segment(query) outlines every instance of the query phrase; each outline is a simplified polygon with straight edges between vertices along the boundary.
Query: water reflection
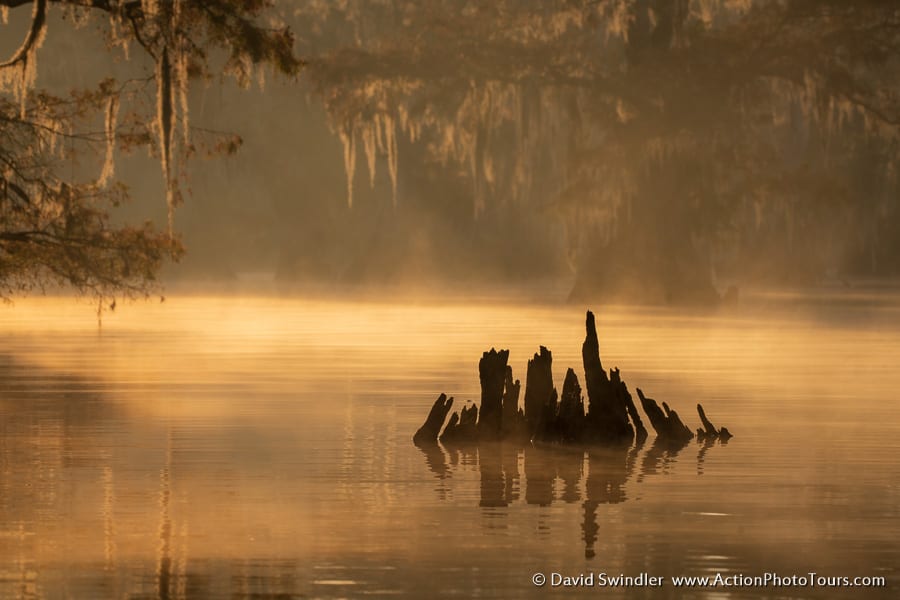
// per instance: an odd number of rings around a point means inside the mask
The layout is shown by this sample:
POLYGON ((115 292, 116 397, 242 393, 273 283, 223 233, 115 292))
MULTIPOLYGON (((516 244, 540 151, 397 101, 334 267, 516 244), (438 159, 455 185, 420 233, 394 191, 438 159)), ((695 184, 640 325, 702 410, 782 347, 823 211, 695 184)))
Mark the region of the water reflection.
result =
MULTIPOLYGON (((85 327, 52 302, 0 319, 8 354, 0 354, 0 598, 338 598, 385 595, 503 598, 548 595, 531 584, 529 574, 543 570, 675 574, 794 572, 889 576, 889 588, 865 596, 897 597, 900 507, 900 422, 889 399, 899 386, 900 329, 890 323, 875 330, 819 330, 777 322, 689 318, 668 314, 604 313, 604 338, 632 377, 666 399, 715 398, 715 414, 737 430, 728 448, 702 444, 672 447, 651 443, 620 450, 496 446, 415 448, 408 439, 421 422, 423 403, 436 389, 459 390, 459 398, 478 397, 472 361, 487 340, 507 343, 522 362, 534 351, 536 322, 564 364, 577 364, 584 330, 570 309, 399 306, 207 299, 116 312, 99 335, 89 309, 85 327)), ((783 589, 782 597, 830 597, 803 589, 783 589)), ((728 590, 731 597, 756 597, 763 589, 728 590)))
POLYGON ((589 450, 587 454, 588 458, 588 473, 585 484, 584 517, 582 527, 586 558, 593 558, 595 554, 595 546, 600 530, 597 513, 598 507, 602 504, 615 504, 626 501, 625 484, 632 475, 636 457, 644 442, 640 442, 628 450, 614 448, 589 450))
MULTIPOLYGON (((153 432, 152 439, 128 440, 106 428, 127 416, 101 389, 98 383, 73 375, 44 370, 0 354, 0 475, 0 598, 49 598, 61 596, 76 598, 118 597, 145 599, 300 597, 302 588, 296 585, 298 562, 244 559, 215 564, 200 559, 191 571, 188 561, 186 511, 176 518, 178 489, 176 441, 171 425, 153 432), (155 503, 155 548, 146 553, 134 544, 135 538, 144 539, 144 525, 153 521, 153 513, 135 507, 149 507, 155 503), (148 443, 151 448, 140 448, 140 464, 121 459, 122 450, 148 443), (47 572, 61 562, 67 579, 59 580, 47 572), (140 480, 155 469, 156 483, 135 481, 136 469, 140 480), (135 553, 155 556, 154 565, 136 558, 135 553), (92 558, 92 548, 102 540, 102 555, 92 558), (126 478, 124 499, 119 480, 122 472, 126 478), (152 447, 161 437, 164 446, 152 447)), ((145 536, 152 543, 154 536, 145 536)))
POLYGON ((702 440, 698 440, 698 445, 699 447, 697 457, 697 474, 702 475, 704 471, 704 465, 708 451, 714 446, 718 444, 723 446, 728 444, 730 438, 711 439, 705 438, 702 440))
POLYGON ((524 504, 547 507, 556 502, 571 504, 583 501, 582 539, 586 559, 595 557, 595 546, 601 526, 598 520, 597 508, 604 504, 620 504, 628 499, 627 485, 632 479, 636 485, 642 483, 647 477, 666 474, 676 466, 678 455, 692 444, 698 447, 696 462, 697 475, 702 474, 706 455, 713 446, 727 444, 727 440, 670 441, 657 439, 648 446, 643 440, 629 447, 595 447, 581 448, 540 444, 522 446, 501 442, 489 442, 476 444, 460 444, 424 443, 415 445, 424 456, 427 468, 442 484, 438 491, 442 501, 448 497, 448 483, 459 466, 476 466, 480 477, 479 506, 485 508, 504 508, 520 501, 520 488, 524 486, 524 504))
POLYGON ((703 444, 703 442, 696 442, 692 440, 684 441, 660 440, 658 437, 649 447, 641 459, 641 468, 638 477, 638 482, 642 481, 646 475, 667 474, 676 462, 678 454, 692 443, 703 444))

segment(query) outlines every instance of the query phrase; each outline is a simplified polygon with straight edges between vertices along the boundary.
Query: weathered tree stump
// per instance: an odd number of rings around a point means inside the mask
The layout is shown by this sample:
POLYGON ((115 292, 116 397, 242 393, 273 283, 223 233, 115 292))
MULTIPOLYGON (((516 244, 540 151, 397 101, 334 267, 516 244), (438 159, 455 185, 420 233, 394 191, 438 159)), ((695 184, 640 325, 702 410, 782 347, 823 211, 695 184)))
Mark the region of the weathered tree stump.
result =
POLYGON ((454 413, 440 437, 440 441, 444 443, 461 443, 477 441, 477 427, 478 408, 475 404, 465 407, 458 413, 454 413))
POLYGON ((512 368, 507 364, 502 403, 502 417, 501 430, 503 439, 518 438, 523 438, 527 439, 527 433, 525 427, 525 421, 524 412, 518 408, 519 398, 521 387, 520 380, 513 380, 512 368))
POLYGON ((547 426, 547 418, 550 406, 555 403, 556 392, 553 385, 552 370, 552 354, 546 347, 540 346, 539 353, 534 354, 533 359, 528 361, 526 376, 526 388, 524 398, 524 415, 529 438, 533 438, 547 426))
POLYGON ((697 429, 697 436, 698 440, 712 440, 719 439, 725 441, 733 437, 726 428, 716 429, 706 416, 705 412, 701 404, 697 403, 697 407, 698 413, 704 429, 697 429))
MULTIPOLYGON (((587 412, 577 376, 572 368, 567 370, 560 399, 553 384, 551 352, 543 345, 528 363, 524 399, 524 411, 519 408, 520 382, 514 379, 509 362, 509 351, 492 349, 484 353, 479 363, 479 374, 481 385, 481 414, 477 405, 472 404, 453 414, 441 433, 441 428, 454 401, 442 393, 412 440, 418 445, 434 444, 438 439, 445 444, 467 444, 500 440, 543 442, 557 444, 594 444, 617 445, 634 441, 640 446, 648 436, 638 410, 617 367, 606 372, 601 363, 594 315, 588 310, 586 320, 586 335, 582 350, 588 401, 587 412)), ((664 402, 661 407, 638 388, 637 392, 643 409, 657 435, 656 443, 665 446, 685 444, 695 436, 675 411, 664 402)), ((698 404, 698 412, 704 428, 696 430, 698 439, 727 441, 732 436, 726 428, 716 429, 706 416, 702 406, 698 404)))
POLYGON ((610 371, 610 380, 620 400, 625 406, 629 417, 633 423, 635 435, 635 439, 638 444, 642 443, 648 438, 648 433, 644 425, 625 383, 621 379, 619 369, 615 368, 610 371))
POLYGON ((664 401, 661 409, 655 400, 645 396, 640 388, 637 388, 637 392, 644 410, 659 438, 676 442, 689 440, 693 438, 693 433, 683 423, 675 411, 670 409, 664 401))
POLYGON ((452 397, 448 399, 446 395, 442 393, 435 402, 424 423, 415 434, 413 440, 416 445, 428 444, 432 444, 437 442, 441 429, 452 406, 453 401, 452 397))
POLYGON ((573 369, 568 368, 564 382, 562 394, 559 404, 555 430, 557 441, 564 443, 573 443, 582 441, 585 415, 584 406, 580 385, 573 369))
POLYGON ((481 387, 481 399, 480 418, 478 422, 478 434, 483 439, 500 439, 502 432, 503 397, 508 365, 509 350, 496 351, 493 347, 489 352, 484 353, 479 363, 479 372, 481 387))
POLYGON ((608 378, 602 365, 599 353, 599 345, 594 315, 588 310, 586 320, 586 336, 582 349, 582 353, 589 404, 587 414, 586 434, 588 441, 629 442, 634 438, 634 430, 629 422, 628 413, 624 399, 617 391, 608 378))

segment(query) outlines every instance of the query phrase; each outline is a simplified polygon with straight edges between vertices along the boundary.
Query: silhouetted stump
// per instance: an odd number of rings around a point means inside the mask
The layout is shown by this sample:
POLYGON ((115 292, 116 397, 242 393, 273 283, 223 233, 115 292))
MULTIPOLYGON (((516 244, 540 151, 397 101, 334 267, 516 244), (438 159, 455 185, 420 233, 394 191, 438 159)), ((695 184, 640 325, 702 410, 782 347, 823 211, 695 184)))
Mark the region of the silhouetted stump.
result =
POLYGON ((414 443, 418 445, 438 442, 437 441, 447 415, 451 408, 453 401, 452 397, 448 399, 446 395, 442 393, 435 402, 424 423, 415 434, 413 438, 414 443))
POLYGON ((680 418, 674 410, 669 409, 668 405, 664 401, 661 409, 654 399, 645 397, 641 389, 637 388, 637 392, 644 410, 659 438, 676 442, 689 440, 693 438, 693 434, 683 423, 680 418))
POLYGON ((533 359, 528 361, 526 377, 526 388, 524 398, 524 414, 529 438, 533 438, 543 432, 548 426, 547 420, 551 405, 555 405, 556 397, 556 392, 553 385, 552 370, 552 354, 545 346, 540 346, 539 353, 534 354, 533 359))
POLYGON ((589 403, 586 420, 586 436, 588 441, 612 443, 631 441, 634 436, 634 430, 629 422, 628 413, 624 399, 616 390, 608 378, 600 360, 598 339, 594 315, 588 310, 586 320, 586 336, 582 349, 582 355, 589 403))
POLYGON ((481 386, 481 398, 480 419, 478 423, 478 431, 481 439, 500 439, 502 430, 502 414, 504 389, 507 371, 507 365, 509 354, 508 350, 497 351, 493 348, 488 352, 484 353, 479 363, 479 374, 481 386))
POLYGON ((626 407, 627 412, 634 426, 635 438, 638 444, 642 443, 648 438, 648 433, 644 425, 625 383, 621 379, 619 369, 617 368, 610 371, 610 380, 615 389, 617 394, 626 407))
POLYGON ((512 368, 507 364, 502 403, 502 417, 501 430, 503 439, 518 438, 523 438, 527 439, 527 433, 525 429, 525 419, 523 411, 520 410, 518 405, 521 385, 519 380, 513 380, 512 368))
POLYGON ((669 423, 673 439, 693 439, 693 434, 690 429, 683 423, 675 410, 670 408, 666 402, 661 402, 669 423))
MULTIPOLYGON (((617 445, 635 440, 638 448, 648 436, 639 412, 617 367, 606 373, 601 363, 594 314, 587 311, 586 335, 582 350, 588 401, 587 412, 579 381, 573 369, 567 369, 561 398, 553 384, 551 352, 543 345, 528 363, 523 410, 519 408, 520 382, 514 379, 509 363, 509 351, 492 349, 484 353, 479 363, 479 374, 481 385, 481 409, 472 403, 453 415, 440 432, 454 399, 441 394, 412 440, 418 445, 434 444, 438 440, 450 444, 471 444, 490 441, 507 440, 573 444, 579 443, 617 445)), ((681 420, 678 414, 664 402, 660 405, 637 389, 643 411, 647 416, 661 446, 677 446, 693 439, 693 433, 681 420)), ((697 430, 698 439, 727 441, 732 436, 726 428, 716 429, 706 416, 702 406, 698 404, 698 412, 704 428, 697 430)))
POLYGON ((588 310, 586 320, 586 337, 582 349, 583 364, 585 372, 585 383, 589 400, 588 413, 599 414, 607 378, 599 356, 599 344, 593 312, 588 310))
POLYGON ((697 409, 704 429, 697 429, 698 438, 709 437, 717 437, 718 432, 711 422, 707 418, 703 409, 702 405, 698 403, 697 405, 697 409))
POLYGON ((558 425, 557 420, 559 408, 558 393, 554 386, 551 393, 550 400, 544 405, 537 433, 533 436, 533 440, 547 441, 552 442, 557 441, 558 433, 558 425))
POLYGON ((698 440, 712 440, 719 439, 725 442, 733 436, 726 428, 716 429, 714 425, 709 421, 701 404, 698 403, 697 408, 703 427, 703 429, 697 429, 697 434, 698 440))
POLYGON ((556 420, 556 436, 558 441, 565 443, 573 443, 582 440, 585 415, 583 399, 581 393, 581 388, 578 382, 574 369, 568 368, 564 382, 562 394, 559 404, 558 413, 556 420))
POLYGON ((477 427, 478 407, 473 404, 471 406, 465 407, 458 413, 454 413, 440 437, 440 441, 444 443, 463 443, 476 441, 478 436, 477 427))

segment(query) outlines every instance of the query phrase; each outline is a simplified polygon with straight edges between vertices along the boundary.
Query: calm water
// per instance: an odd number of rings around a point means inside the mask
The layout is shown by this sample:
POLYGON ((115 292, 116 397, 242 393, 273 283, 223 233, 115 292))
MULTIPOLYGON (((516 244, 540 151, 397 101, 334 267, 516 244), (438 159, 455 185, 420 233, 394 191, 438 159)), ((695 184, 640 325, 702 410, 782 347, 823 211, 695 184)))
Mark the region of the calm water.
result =
POLYGON ((174 298, 163 304, 124 305, 98 329, 89 305, 54 299, 22 300, 0 312, 0 598, 327 598, 393 595, 424 597, 621 596, 676 597, 897 597, 900 535, 900 311, 896 297, 849 295, 813 304, 791 296, 760 298, 756 308, 704 317, 657 310, 598 310, 602 360, 607 367, 619 366, 627 383, 673 405, 693 428, 699 424, 692 406, 701 399, 712 421, 737 435, 727 446, 690 444, 679 451, 647 444, 627 451, 585 451, 495 446, 468 453, 443 449, 425 455, 410 439, 441 390, 461 400, 478 398, 477 358, 491 345, 510 348, 514 373, 523 380, 526 360, 540 343, 551 347, 558 386, 567 365, 579 368, 584 309, 510 306, 502 301, 432 305, 225 298, 174 298), (564 589, 532 585, 533 573, 654 575, 801 575, 812 571, 828 576, 884 576, 887 587, 858 590, 792 587, 673 588, 564 589))

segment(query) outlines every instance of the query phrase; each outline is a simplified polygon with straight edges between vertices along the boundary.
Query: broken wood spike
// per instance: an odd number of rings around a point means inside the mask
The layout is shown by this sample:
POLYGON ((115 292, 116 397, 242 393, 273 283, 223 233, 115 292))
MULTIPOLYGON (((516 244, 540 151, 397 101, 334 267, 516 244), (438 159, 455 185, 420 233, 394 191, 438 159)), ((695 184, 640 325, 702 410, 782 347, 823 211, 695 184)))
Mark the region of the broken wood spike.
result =
POLYGON ((634 426, 635 436, 636 442, 640 444, 647 439, 648 433, 637 410, 632 397, 627 388, 625 382, 621 380, 619 369, 616 368, 610 371, 610 379, 615 388, 617 394, 625 405, 629 416, 634 426))
POLYGON ((717 436, 719 432, 716 429, 713 424, 709 421, 701 404, 698 403, 697 406, 698 413, 704 428, 706 436, 717 436))
POLYGON ((640 388, 636 388, 643 410, 647 415, 653 428, 656 432, 658 437, 664 440, 677 441, 684 441, 692 439, 694 435, 682 422, 675 411, 671 410, 664 401, 662 409, 654 399, 646 397, 640 388))
POLYGON ((452 406, 453 401, 452 397, 448 398, 443 392, 434 403, 425 422, 416 433, 413 438, 414 443, 418 445, 429 443, 436 443, 446 417, 452 406))
POLYGON ((587 441, 600 441, 614 443, 631 442, 635 435, 635 429, 629 421, 627 402, 617 385, 610 380, 602 365, 595 319, 593 313, 588 310, 585 327, 585 339, 582 346, 582 356, 588 401, 585 432, 587 441))
POLYGON ((699 416, 703 425, 704 429, 697 429, 697 434, 698 440, 704 440, 702 439, 713 440, 718 439, 724 441, 726 441, 734 436, 725 428, 717 429, 715 427, 707 417, 701 404, 697 403, 697 408, 699 416))

